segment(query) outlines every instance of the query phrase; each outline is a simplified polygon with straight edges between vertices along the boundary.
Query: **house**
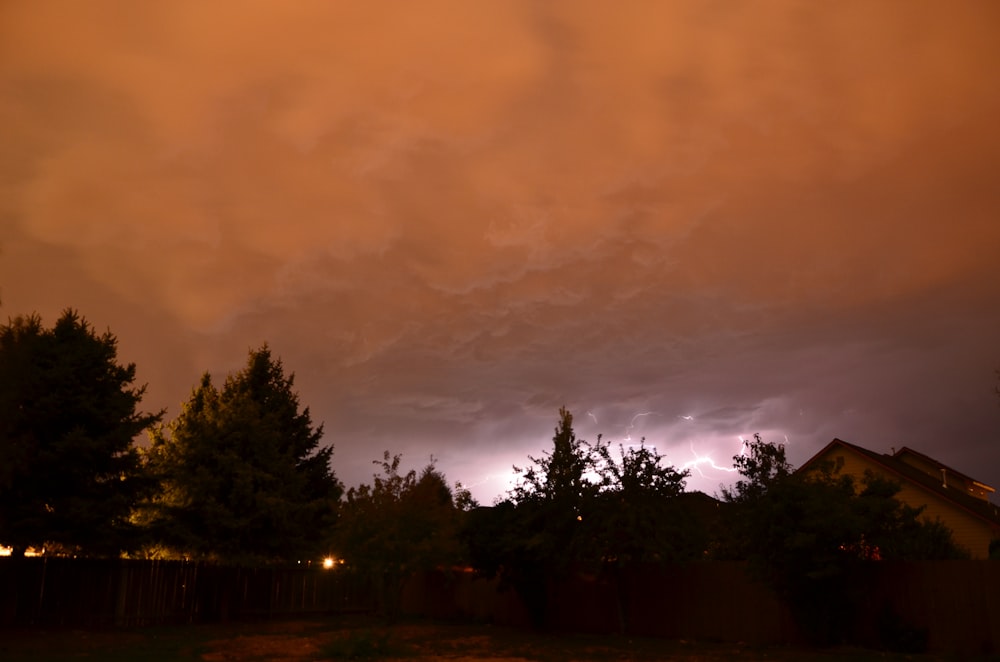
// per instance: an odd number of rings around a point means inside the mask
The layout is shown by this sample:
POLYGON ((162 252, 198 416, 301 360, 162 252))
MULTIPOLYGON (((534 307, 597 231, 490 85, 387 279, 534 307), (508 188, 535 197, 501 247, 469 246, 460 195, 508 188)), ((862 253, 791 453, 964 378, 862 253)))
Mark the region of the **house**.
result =
POLYGON ((896 498, 912 507, 923 507, 923 516, 932 519, 938 518, 952 530, 954 542, 968 549, 975 560, 988 558, 991 541, 1000 539, 1000 509, 988 500, 995 489, 906 446, 890 454, 881 454, 838 439, 834 440, 799 468, 799 472, 808 471, 823 462, 830 462, 836 472, 853 476, 859 482, 868 470, 900 484, 901 488, 896 498))

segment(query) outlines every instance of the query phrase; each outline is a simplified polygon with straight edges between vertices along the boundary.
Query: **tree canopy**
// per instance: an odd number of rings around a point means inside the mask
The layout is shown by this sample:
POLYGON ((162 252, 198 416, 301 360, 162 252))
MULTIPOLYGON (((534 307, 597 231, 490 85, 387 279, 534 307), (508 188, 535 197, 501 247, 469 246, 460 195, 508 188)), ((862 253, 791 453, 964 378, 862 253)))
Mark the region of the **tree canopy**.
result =
POLYGON ((596 505, 594 521, 595 545, 604 563, 625 566, 630 564, 684 560, 701 557, 707 544, 706 532, 690 511, 686 510, 678 497, 683 493, 688 471, 680 471, 664 462, 665 457, 643 442, 627 449, 619 444, 617 458, 608 444, 601 444, 599 439, 596 448, 601 486, 596 505))
POLYGON ((950 531, 938 522, 921 518, 923 509, 908 506, 895 498, 900 489, 899 483, 868 472, 859 483, 850 475, 838 473, 830 463, 821 463, 808 472, 793 472, 782 445, 766 442, 756 435, 741 455, 734 457, 734 463, 743 478, 730 489, 723 489, 723 498, 729 505, 723 556, 749 559, 766 568, 787 575, 787 570, 798 567, 811 578, 842 574, 845 563, 871 559, 904 560, 957 558, 965 555, 952 541, 950 531))
POLYGON ((135 545, 137 532, 129 517, 148 484, 143 478, 140 457, 132 439, 159 420, 161 415, 137 411, 146 387, 135 385, 135 365, 118 363, 116 338, 110 331, 100 334, 76 312, 68 308, 50 329, 44 328, 40 316, 17 317, 0 328, 0 542, 12 546, 17 555, 29 547, 55 546, 67 553, 114 555, 135 545))
POLYGON ((246 367, 227 378, 222 389, 217 389, 206 372, 176 420, 154 431, 148 461, 160 482, 160 491, 149 507, 149 517, 159 538, 168 548, 197 557, 253 562, 303 559, 319 555, 335 518, 342 487, 330 467, 332 446, 320 447, 323 426, 313 427, 308 408, 300 411, 293 375, 285 376, 281 361, 265 346, 249 352, 246 367))
POLYGON ((828 644, 840 636, 851 601, 849 578, 860 563, 873 559, 904 560, 961 558, 967 554, 952 542, 951 531, 938 521, 926 521, 920 517, 922 509, 909 507, 895 498, 901 486, 869 472, 859 484, 852 476, 839 474, 831 464, 820 464, 808 472, 793 472, 782 446, 764 441, 757 435, 733 461, 742 477, 732 488, 722 490, 727 514, 714 551, 715 557, 748 560, 751 570, 790 603, 807 628, 818 640, 828 644))
POLYGON ((531 464, 524 468, 514 467, 520 479, 508 494, 508 499, 487 510, 474 511, 464 534, 475 568, 485 575, 499 574, 504 583, 515 587, 528 606, 537 625, 543 623, 547 600, 547 582, 575 569, 584 568, 600 573, 610 573, 619 586, 621 626, 627 620, 622 569, 636 563, 651 563, 699 557, 707 545, 704 533, 677 502, 688 474, 664 463, 664 457, 643 443, 627 449, 619 445, 617 454, 599 438, 593 444, 575 437, 572 414, 562 407, 550 450, 539 457, 528 456, 531 464))
POLYGON ((375 474, 371 485, 364 484, 348 490, 336 534, 335 546, 337 553, 345 559, 347 568, 368 574, 375 582, 384 613, 392 618, 397 612, 397 602, 403 581, 415 571, 450 567, 460 561, 464 554, 458 534, 463 514, 475 505, 468 492, 458 485, 452 491, 443 475, 430 463, 419 474, 414 470, 400 473, 401 455, 390 456, 387 450, 382 460, 373 462, 383 471, 375 474))
POLYGON ((559 423, 555 431, 552 450, 537 458, 529 456, 532 464, 525 469, 515 468, 521 479, 509 493, 510 501, 520 514, 519 534, 525 537, 525 554, 558 566, 572 563, 597 564, 621 564, 639 561, 662 561, 683 556, 688 545, 681 542, 681 527, 675 526, 682 514, 676 507, 675 498, 682 493, 688 473, 666 464, 664 456, 642 442, 636 446, 618 446, 617 453, 599 437, 592 443, 576 438, 571 413, 564 408, 559 411, 559 423))
POLYGON ((597 457, 590 445, 576 437, 572 426, 573 416, 563 407, 559 412, 559 421, 554 433, 552 450, 537 458, 530 455, 531 464, 526 468, 514 467, 515 472, 521 477, 508 496, 519 512, 518 535, 523 537, 523 558, 549 565, 551 570, 562 569, 574 560, 588 556, 589 548, 584 520, 588 525, 600 486, 595 470, 597 457))

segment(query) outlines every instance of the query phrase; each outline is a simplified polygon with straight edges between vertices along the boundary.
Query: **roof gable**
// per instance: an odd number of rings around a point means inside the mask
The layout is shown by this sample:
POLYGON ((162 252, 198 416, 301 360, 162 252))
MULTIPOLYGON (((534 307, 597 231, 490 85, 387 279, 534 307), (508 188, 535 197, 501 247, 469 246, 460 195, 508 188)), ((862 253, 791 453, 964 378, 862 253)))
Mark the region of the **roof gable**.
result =
POLYGON ((995 492, 994 488, 948 466, 933 458, 908 447, 904 447, 898 451, 894 452, 893 457, 931 475, 936 479, 940 478, 943 484, 949 486, 954 483, 960 484, 973 497, 988 501, 989 495, 995 492))
MULTIPOLYGON (((836 438, 799 468, 797 472, 805 472, 813 469, 832 451, 838 448, 860 455, 879 466, 899 481, 915 486, 932 493, 958 507, 995 526, 1000 524, 1000 510, 988 501, 966 494, 964 490, 946 486, 940 476, 934 476, 892 455, 877 453, 836 438)), ((974 480, 956 471, 955 474, 971 481, 974 480)), ((928 459, 950 471, 951 470, 935 460, 928 459)))

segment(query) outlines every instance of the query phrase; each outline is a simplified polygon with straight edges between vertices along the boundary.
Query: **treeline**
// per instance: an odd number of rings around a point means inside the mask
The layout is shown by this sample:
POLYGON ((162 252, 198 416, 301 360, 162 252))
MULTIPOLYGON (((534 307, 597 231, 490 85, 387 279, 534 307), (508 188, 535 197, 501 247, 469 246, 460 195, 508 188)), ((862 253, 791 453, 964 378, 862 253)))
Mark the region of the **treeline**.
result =
MULTIPOLYGON (((465 566, 516 590, 540 622, 545 609, 549 579, 583 571, 616 583, 631 566, 710 559, 747 560, 752 570, 809 618, 829 628, 850 598, 839 589, 855 564, 882 559, 961 558, 948 530, 895 499, 899 486, 870 475, 860 484, 826 466, 805 475, 791 471, 782 447, 756 438, 733 460, 742 477, 720 500, 683 490, 688 473, 665 463, 663 456, 644 444, 627 448, 577 439, 570 412, 561 409, 551 449, 517 470, 519 481, 495 506, 481 509, 458 483, 453 488, 432 464, 419 471, 401 469, 401 458, 386 451, 371 482, 346 490, 331 468, 333 447, 322 445, 322 425, 316 426, 294 390, 294 380, 266 345, 250 351, 245 367, 217 386, 206 372, 175 419, 164 422, 164 412, 139 411, 145 387, 135 385, 135 364, 119 364, 115 335, 98 332, 74 311, 66 310, 50 330, 37 315, 16 318, 0 328, 0 542, 22 555, 29 547, 63 555, 203 559, 245 564, 282 563, 333 556, 375 580, 385 612, 393 613, 403 580, 418 569, 465 566), (145 430, 151 441, 145 446, 134 441, 145 430)), ((623 629, 628 621, 623 583, 618 612, 623 629)))
POLYGON ((839 475, 830 463, 807 473, 793 472, 782 447, 756 437, 732 460, 741 477, 732 488, 722 489, 722 500, 682 491, 688 473, 665 464, 661 455, 642 444, 615 452, 599 438, 594 444, 575 438, 570 412, 561 409, 551 452, 532 461, 506 499, 492 508, 472 511, 464 530, 472 567, 488 576, 496 576, 519 593, 538 625, 546 612, 549 581, 581 572, 614 584, 621 632, 628 631, 628 578, 652 566, 708 560, 748 561, 749 571, 787 602, 805 630, 818 641, 834 641, 846 626, 856 597, 848 588, 859 565, 876 561, 968 558, 968 552, 954 545, 950 530, 939 521, 921 519, 921 509, 909 507, 895 498, 901 486, 869 473, 858 485, 851 476, 839 475))

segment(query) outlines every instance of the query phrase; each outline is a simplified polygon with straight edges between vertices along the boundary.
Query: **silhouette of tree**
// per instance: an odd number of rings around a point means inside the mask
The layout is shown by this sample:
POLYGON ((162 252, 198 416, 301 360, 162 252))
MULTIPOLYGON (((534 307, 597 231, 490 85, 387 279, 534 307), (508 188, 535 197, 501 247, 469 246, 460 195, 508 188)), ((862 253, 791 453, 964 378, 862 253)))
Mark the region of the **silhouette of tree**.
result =
POLYGON ((609 444, 601 444, 599 437, 595 449, 602 488, 597 498, 590 528, 593 547, 601 563, 601 571, 613 581, 616 587, 620 631, 624 633, 628 626, 628 571, 636 566, 698 558, 702 555, 707 544, 705 532, 693 515, 683 508, 678 497, 683 491, 688 472, 663 463, 664 458, 655 449, 645 446, 645 440, 637 447, 619 447, 618 458, 611 452, 609 444))
POLYGON ((595 470, 597 457, 590 445, 578 439, 572 427, 572 416, 568 410, 561 408, 551 451, 538 458, 529 455, 530 465, 525 468, 515 466, 513 471, 521 477, 504 500, 489 508, 477 509, 472 512, 462 533, 473 568, 482 576, 499 576, 503 588, 513 587, 528 608, 533 624, 539 627, 544 624, 549 581, 566 573, 577 561, 593 551, 591 535, 586 532, 600 486, 595 470))
POLYGON ((734 466, 742 477, 730 490, 725 488, 721 491, 727 501, 740 503, 752 502, 764 496, 768 490, 782 483, 792 474, 793 468, 787 460, 784 446, 763 441, 759 434, 755 434, 753 440, 746 443, 742 452, 733 458, 734 466))
POLYGON ((530 456, 531 466, 514 469, 521 477, 506 499, 493 508, 474 511, 464 534, 475 570, 489 576, 500 575, 503 585, 514 587, 526 603, 536 625, 544 624, 549 581, 556 581, 575 569, 609 574, 619 588, 621 626, 625 628, 625 579, 621 571, 629 565, 700 556, 707 544, 706 537, 675 499, 683 490, 686 474, 663 462, 663 456, 643 444, 626 450, 620 446, 617 457, 599 437, 594 445, 575 437, 571 412, 561 408, 551 451, 538 458, 530 456))
POLYGON ((86 320, 70 309, 64 311, 51 330, 43 328, 40 316, 17 317, 0 328, 0 540, 21 556, 27 547, 55 546, 65 552, 113 556, 134 546, 137 530, 128 519, 147 484, 133 438, 160 419, 163 413, 149 414, 136 411, 146 387, 134 387, 135 364, 118 364, 116 337, 109 331, 99 335, 86 320))
POLYGON ((861 523, 863 529, 850 549, 865 559, 900 560, 941 560, 970 558, 969 551, 955 544, 951 530, 939 519, 928 519, 922 516, 926 507, 912 507, 896 499, 902 486, 897 482, 867 471, 859 485, 854 485, 855 494, 851 502, 853 512, 861 523))
POLYGON ((676 498, 682 493, 689 473, 663 463, 664 457, 643 442, 637 447, 624 448, 620 446, 617 460, 607 444, 600 444, 600 438, 595 448, 599 461, 599 473, 602 478, 596 513, 597 544, 603 561, 622 564, 665 561, 699 556, 704 550, 703 541, 697 542, 687 537, 692 532, 691 525, 679 508, 676 498))
POLYGON ((894 498, 901 486, 869 473, 858 485, 852 476, 838 474, 830 463, 819 464, 814 471, 793 473, 782 446, 763 441, 757 434, 733 462, 744 478, 722 493, 727 505, 722 532, 713 551, 717 558, 747 559, 754 574, 768 583, 781 596, 788 601, 806 629, 821 643, 832 643, 844 636, 853 596, 850 580, 859 563, 876 559, 918 559, 961 558, 964 553, 952 543, 950 532, 939 522, 927 522, 919 519, 922 509, 908 507, 894 498))
POLYGON ((532 464, 526 468, 514 467, 514 471, 522 477, 508 495, 520 514, 520 530, 530 551, 553 570, 563 570, 574 561, 591 556, 584 525, 595 506, 596 497, 601 487, 597 471, 597 457, 592 446, 577 438, 572 426, 572 414, 562 407, 559 412, 560 419, 553 438, 553 449, 539 458, 528 456, 532 464))
POLYGON ((169 426, 155 429, 147 456, 150 465, 162 487, 147 512, 152 528, 169 549, 199 557, 244 562, 298 560, 319 555, 334 523, 342 487, 330 467, 333 446, 319 448, 323 426, 313 427, 308 408, 300 411, 298 396, 293 390, 294 374, 286 377, 280 359, 274 359, 267 345, 249 352, 246 368, 227 378, 221 391, 215 388, 207 372, 179 415, 169 426))
POLYGON ((458 484, 453 492, 444 476, 430 464, 418 475, 414 469, 402 475, 399 470, 401 455, 392 456, 386 451, 382 461, 374 461, 382 470, 381 475, 375 474, 371 485, 364 484, 348 490, 337 529, 335 547, 348 569, 364 573, 374 581, 383 614, 391 619, 398 615, 400 594, 404 583, 415 571, 439 568, 449 569, 463 558, 463 550, 458 534, 463 513, 476 505, 467 491, 458 484))

